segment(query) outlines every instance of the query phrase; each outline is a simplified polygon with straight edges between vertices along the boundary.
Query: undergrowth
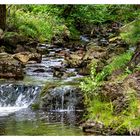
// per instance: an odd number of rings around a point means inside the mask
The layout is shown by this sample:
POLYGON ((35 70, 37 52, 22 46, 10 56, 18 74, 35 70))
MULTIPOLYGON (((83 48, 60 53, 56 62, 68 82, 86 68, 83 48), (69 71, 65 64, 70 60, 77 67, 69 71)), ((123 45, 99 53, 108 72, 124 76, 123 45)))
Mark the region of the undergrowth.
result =
POLYGON ((113 57, 111 62, 109 63, 111 64, 106 65, 101 72, 97 73, 96 72, 97 63, 95 62, 94 61, 91 67, 91 72, 90 76, 85 78, 83 82, 82 81, 80 86, 85 93, 87 94, 91 94, 95 95, 96 93, 97 88, 102 84, 107 76, 111 75, 112 72, 120 68, 125 68, 126 72, 128 71, 126 66, 126 69, 125 67, 126 65, 130 60, 132 56, 132 52, 129 52, 129 51, 120 55, 116 56, 113 57))
POLYGON ((7 25, 12 28, 16 28, 16 31, 29 37, 36 38, 42 41, 46 40, 50 41, 52 36, 59 33, 61 38, 62 34, 66 28, 70 32, 70 36, 72 39, 76 38, 80 36, 80 32, 85 32, 86 28, 90 28, 90 26, 96 25, 100 25, 108 23, 115 22, 127 23, 131 21, 132 21, 139 16, 139 8, 133 5, 99 5, 101 4, 95 5, 36 5, 30 4, 32 5, 9 5, 10 8, 8 8, 7 13, 7 25))
POLYGON ((93 120, 99 122, 103 122, 103 123, 107 128, 111 128, 110 135, 113 133, 120 135, 126 133, 126 129, 129 134, 132 130, 132 132, 136 129, 140 130, 139 126, 140 116, 139 118, 138 107, 139 101, 137 97, 136 96, 136 91, 130 88, 124 91, 125 92, 125 96, 128 100, 128 107, 124 108, 120 113, 116 114, 115 113, 113 102, 111 101, 102 100, 100 93, 99 87, 104 83, 106 77, 112 74, 113 71, 120 68, 124 68, 124 74, 129 74, 128 70, 126 66, 126 65, 131 58, 132 56, 132 52, 126 52, 126 53, 116 56, 113 58, 111 63, 105 66, 101 72, 97 73, 96 72, 96 63, 93 64, 90 77, 85 78, 83 82, 81 82, 81 87, 84 92, 85 98, 85 103, 87 107, 88 114, 87 114, 85 119, 88 119, 93 120))
POLYGON ((15 11, 13 10, 11 10, 11 14, 8 19, 8 25, 9 27, 13 27, 21 34, 31 38, 36 39, 42 42, 42 41, 46 40, 50 41, 52 37, 57 31, 57 34, 61 34, 59 33, 63 32, 65 26, 62 24, 61 23, 62 21, 55 16, 53 16, 53 17, 48 14, 37 13, 35 14, 31 12, 25 12, 20 9, 15 11))

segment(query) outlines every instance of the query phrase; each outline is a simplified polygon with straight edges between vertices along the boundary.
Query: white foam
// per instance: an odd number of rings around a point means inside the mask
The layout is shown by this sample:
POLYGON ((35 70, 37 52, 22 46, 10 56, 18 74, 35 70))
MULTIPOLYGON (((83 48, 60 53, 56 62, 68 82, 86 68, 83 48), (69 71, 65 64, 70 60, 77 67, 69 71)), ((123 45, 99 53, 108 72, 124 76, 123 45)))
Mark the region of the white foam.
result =
POLYGON ((25 107, 0 107, 0 116, 8 116, 10 114, 20 110, 24 108, 27 108, 25 107))

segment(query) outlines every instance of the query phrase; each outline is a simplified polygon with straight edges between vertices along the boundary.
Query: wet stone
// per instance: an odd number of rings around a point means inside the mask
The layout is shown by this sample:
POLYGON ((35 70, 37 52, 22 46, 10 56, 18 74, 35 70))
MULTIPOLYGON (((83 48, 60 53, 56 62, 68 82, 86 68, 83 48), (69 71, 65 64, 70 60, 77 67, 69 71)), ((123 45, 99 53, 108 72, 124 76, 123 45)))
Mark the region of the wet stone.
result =
POLYGON ((84 98, 82 93, 79 88, 74 87, 70 86, 59 86, 61 87, 57 87, 53 89, 51 89, 47 91, 46 90, 46 94, 43 98, 42 96, 42 107, 43 109, 48 111, 57 110, 67 110, 71 111, 78 110, 83 110, 84 108, 84 104, 83 100, 84 98))
POLYGON ((23 70, 23 66, 19 61, 14 59, 12 55, 5 53, 0 53, 0 77, 3 78, 10 78, 19 79, 23 79, 24 74, 23 70))

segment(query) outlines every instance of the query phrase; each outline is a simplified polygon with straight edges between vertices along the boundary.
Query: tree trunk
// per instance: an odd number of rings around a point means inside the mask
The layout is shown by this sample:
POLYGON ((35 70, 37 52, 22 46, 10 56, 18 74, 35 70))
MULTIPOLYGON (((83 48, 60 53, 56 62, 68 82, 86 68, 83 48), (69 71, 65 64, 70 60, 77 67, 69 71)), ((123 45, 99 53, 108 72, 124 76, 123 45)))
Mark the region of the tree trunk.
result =
POLYGON ((4 30, 5 30, 6 24, 6 5, 0 5, 0 28, 4 30))
POLYGON ((131 70, 140 63, 140 43, 136 45, 138 46, 137 47, 134 54, 131 59, 128 65, 129 69, 131 69, 131 70))

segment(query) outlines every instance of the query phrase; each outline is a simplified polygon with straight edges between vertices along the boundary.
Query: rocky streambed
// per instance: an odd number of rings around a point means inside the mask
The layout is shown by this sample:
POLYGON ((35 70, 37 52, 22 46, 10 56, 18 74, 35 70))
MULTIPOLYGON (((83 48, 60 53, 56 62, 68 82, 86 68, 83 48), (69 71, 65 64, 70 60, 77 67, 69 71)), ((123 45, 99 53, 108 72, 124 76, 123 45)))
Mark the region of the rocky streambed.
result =
MULTIPOLYGON (((95 62, 97 63, 96 72, 101 72, 104 66, 108 65, 112 60, 113 56, 124 53, 128 49, 128 45, 115 35, 118 34, 118 29, 116 25, 115 27, 103 28, 100 30, 94 29, 90 35, 82 35, 78 41, 63 42, 59 43, 56 39, 51 45, 47 43, 41 44, 33 41, 29 43, 25 40, 17 39, 21 41, 13 41, 16 47, 10 52, 4 51, 7 49, 1 49, 0 58, 0 108, 1 112, 0 119, 0 134, 3 135, 84 135, 83 131, 92 135, 109 135, 116 134, 111 126, 107 127, 101 122, 90 120, 86 122, 82 125, 83 130, 78 127, 82 120, 83 113, 85 113, 84 98, 83 94, 79 87, 79 84, 83 77, 89 75, 91 66, 95 62)), ((125 97, 124 93, 127 86, 130 87, 127 78, 121 83, 122 84, 113 82, 117 77, 121 73, 116 71, 109 77, 101 88, 101 95, 105 98, 103 99, 111 100, 116 108, 116 112, 121 112, 123 108, 127 107, 128 100, 125 97)), ((133 81, 134 87, 137 87, 137 82, 133 81)), ((13 36, 11 40, 18 40, 13 36)), ((127 130, 125 133, 130 134, 127 130)))
POLYGON ((40 55, 40 53, 23 52, 14 54, 2 53, 0 55, 1 59, 0 60, 2 64, 1 67, 1 77, 7 79, 1 79, 0 82, 0 130, 0 135, 83 135, 82 131, 78 125, 82 118, 83 112, 84 111, 83 104, 83 96, 77 85, 78 83, 78 79, 82 77, 82 75, 78 74, 77 68, 67 67, 64 58, 66 53, 70 53, 70 49, 65 49, 61 47, 45 44, 38 46, 41 52, 47 51, 47 53, 40 55))

